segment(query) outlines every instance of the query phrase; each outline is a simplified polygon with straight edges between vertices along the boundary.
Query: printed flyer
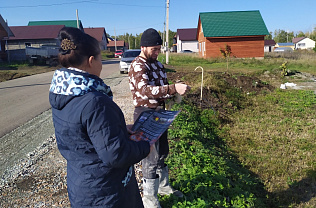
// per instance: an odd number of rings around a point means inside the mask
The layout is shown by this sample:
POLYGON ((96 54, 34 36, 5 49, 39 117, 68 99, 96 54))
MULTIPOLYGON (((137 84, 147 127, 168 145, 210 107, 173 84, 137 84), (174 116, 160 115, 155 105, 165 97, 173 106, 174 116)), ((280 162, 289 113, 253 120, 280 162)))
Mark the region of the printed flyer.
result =
POLYGON ((143 140, 148 141, 152 144, 156 142, 159 138, 168 128, 174 120, 179 113, 181 111, 173 111, 163 110, 161 109, 157 111, 155 110, 143 111, 134 124, 131 130, 136 133, 130 136, 130 140, 131 139, 135 141, 139 141, 143 140))

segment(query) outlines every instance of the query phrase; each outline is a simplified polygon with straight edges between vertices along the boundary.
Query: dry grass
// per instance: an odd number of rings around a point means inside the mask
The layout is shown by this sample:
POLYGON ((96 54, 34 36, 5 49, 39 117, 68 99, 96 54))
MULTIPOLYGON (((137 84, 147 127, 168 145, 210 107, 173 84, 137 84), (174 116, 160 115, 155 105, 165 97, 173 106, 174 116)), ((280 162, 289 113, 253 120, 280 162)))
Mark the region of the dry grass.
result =
POLYGON ((42 66, 36 66, 18 65, 11 65, 9 66, 0 66, 0 82, 4 82, 5 81, 23 77, 46 72, 53 71, 57 68, 56 67, 42 66))
POLYGON ((228 144, 239 157, 240 161, 253 172, 258 175, 265 185, 266 189, 270 194, 270 198, 275 199, 275 204, 292 206, 307 207, 307 202, 316 208, 316 198, 314 197, 316 189, 316 146, 315 142, 316 136, 316 121, 315 117, 316 113, 316 102, 315 95, 311 94, 307 95, 302 91, 290 91, 275 93, 269 96, 259 96, 254 98, 254 106, 232 115, 235 124, 230 126, 230 139, 228 139, 228 144), (314 98, 310 103, 310 97, 314 98))

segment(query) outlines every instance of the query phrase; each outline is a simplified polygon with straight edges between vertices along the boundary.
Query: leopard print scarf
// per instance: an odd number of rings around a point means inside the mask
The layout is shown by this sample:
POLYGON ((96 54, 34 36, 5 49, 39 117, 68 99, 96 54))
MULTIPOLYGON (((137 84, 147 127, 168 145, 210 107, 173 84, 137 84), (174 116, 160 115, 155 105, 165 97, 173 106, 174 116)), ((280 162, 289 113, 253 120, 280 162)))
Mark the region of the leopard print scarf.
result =
POLYGON ((80 70, 71 68, 72 69, 61 68, 63 69, 56 70, 53 77, 50 87, 50 92, 57 94, 75 96, 81 96, 89 92, 97 91, 102 93, 108 96, 113 100, 113 95, 110 87, 105 84, 102 79, 97 76, 88 73, 80 70))

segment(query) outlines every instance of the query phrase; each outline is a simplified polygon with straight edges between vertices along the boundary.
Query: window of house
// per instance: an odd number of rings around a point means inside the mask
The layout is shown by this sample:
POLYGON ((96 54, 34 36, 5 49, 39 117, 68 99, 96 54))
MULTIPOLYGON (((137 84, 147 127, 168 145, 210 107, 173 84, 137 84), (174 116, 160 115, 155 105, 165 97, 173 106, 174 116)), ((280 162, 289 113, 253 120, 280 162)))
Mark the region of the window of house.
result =
POLYGON ((305 43, 299 43, 298 46, 300 47, 304 47, 305 45, 305 43))

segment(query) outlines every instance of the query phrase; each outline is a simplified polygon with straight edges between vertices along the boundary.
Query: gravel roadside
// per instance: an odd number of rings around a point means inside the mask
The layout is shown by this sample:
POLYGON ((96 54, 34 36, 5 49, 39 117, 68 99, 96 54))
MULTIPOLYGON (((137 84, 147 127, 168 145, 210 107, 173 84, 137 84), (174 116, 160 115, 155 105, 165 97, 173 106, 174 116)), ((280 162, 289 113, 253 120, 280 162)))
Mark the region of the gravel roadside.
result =
MULTIPOLYGON (((1 177, 0 188, 0 203, 1 207, 71 207, 68 199, 66 181, 66 161, 60 154, 57 147, 54 135, 52 135, 33 151, 27 154, 24 159, 21 160, 7 170, 5 175, 1 177)), ((128 79, 127 75, 115 75, 104 80, 106 84, 110 85, 114 95, 114 100, 123 111, 127 124, 133 124, 133 108, 131 94, 129 90, 128 79)), ((50 110, 44 113, 52 114, 50 110)))

